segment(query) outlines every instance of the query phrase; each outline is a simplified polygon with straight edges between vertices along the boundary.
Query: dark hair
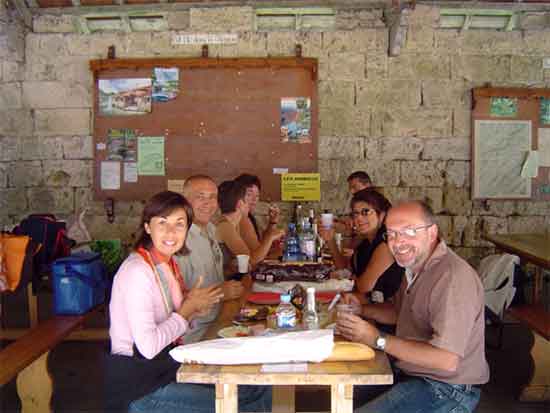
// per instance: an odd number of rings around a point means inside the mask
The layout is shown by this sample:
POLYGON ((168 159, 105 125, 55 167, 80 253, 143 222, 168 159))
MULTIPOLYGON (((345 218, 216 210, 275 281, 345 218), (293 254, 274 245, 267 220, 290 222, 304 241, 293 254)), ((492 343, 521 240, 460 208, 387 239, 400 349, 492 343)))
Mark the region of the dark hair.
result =
POLYGON ((383 212, 387 212, 392 206, 389 200, 383 195, 372 189, 368 188, 362 190, 355 193, 351 200, 350 204, 350 208, 353 208, 356 203, 363 202, 368 204, 379 214, 383 212))
MULTIPOLYGON (((143 210, 140 227, 140 234, 135 244, 136 249, 140 247, 150 250, 153 245, 151 237, 145 230, 144 225, 150 223, 152 217, 167 216, 177 209, 182 209, 185 211, 187 220, 187 229, 189 229, 192 223, 193 217, 193 212, 191 206, 184 196, 178 193, 170 191, 165 191, 158 193, 149 199, 143 210)), ((175 254, 182 255, 189 253, 184 243, 183 247, 175 254)))
POLYGON ((241 200, 244 202, 246 194, 246 186, 240 182, 234 181, 224 181, 219 185, 218 190, 218 203, 220 207, 221 213, 230 213, 236 211, 238 201, 241 200))
POLYGON ((348 176, 347 181, 348 183, 355 179, 359 180, 362 184, 367 185, 372 185, 372 181, 370 177, 367 172, 363 171, 356 171, 354 172, 348 176))
POLYGON ((257 186, 260 191, 261 189, 261 184, 260 180, 257 176, 249 174, 242 174, 235 178, 235 181, 240 183, 244 185, 246 189, 247 189, 253 186, 257 186))

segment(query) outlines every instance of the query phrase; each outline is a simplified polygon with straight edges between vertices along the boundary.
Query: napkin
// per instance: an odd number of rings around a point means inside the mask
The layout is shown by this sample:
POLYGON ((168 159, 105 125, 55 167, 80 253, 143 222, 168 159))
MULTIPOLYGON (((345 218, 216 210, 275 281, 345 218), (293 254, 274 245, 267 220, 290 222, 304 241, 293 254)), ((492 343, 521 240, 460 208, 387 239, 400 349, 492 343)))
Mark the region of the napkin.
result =
POLYGON ((176 347, 168 353, 179 363, 192 363, 227 365, 277 363, 300 362, 320 362, 327 358, 331 355, 334 343, 332 330, 307 330, 309 331, 289 332, 272 336, 244 337, 211 340, 176 347))
POLYGON ((253 284, 252 291, 257 292, 270 292, 285 293, 291 289, 297 284, 300 284, 305 290, 309 287, 314 287, 318 291, 342 291, 347 292, 353 290, 354 281, 350 279, 331 279, 326 281, 320 282, 290 281, 272 283, 268 283, 256 281, 253 284))

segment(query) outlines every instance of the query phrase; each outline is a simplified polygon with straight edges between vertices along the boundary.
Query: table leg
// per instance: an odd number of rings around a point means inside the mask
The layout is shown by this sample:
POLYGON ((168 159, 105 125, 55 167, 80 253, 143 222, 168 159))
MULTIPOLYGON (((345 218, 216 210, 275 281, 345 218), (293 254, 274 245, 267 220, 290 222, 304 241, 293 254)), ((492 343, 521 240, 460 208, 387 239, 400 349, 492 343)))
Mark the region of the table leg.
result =
POLYGON ((291 385, 285 386, 277 385, 272 387, 272 413, 295 413, 295 386, 291 385))
POLYGON ((520 395, 520 401, 550 401, 550 342, 535 332, 533 332, 534 342, 531 353, 534 363, 534 369, 533 374, 528 384, 523 389, 520 395))
POLYGON ((22 407, 21 411, 24 413, 51 413, 50 402, 53 391, 53 386, 51 378, 47 368, 47 363, 49 352, 46 352, 37 359, 18 374, 16 381, 18 394, 21 401, 22 407))
POLYGON ((331 387, 331 413, 353 413, 353 384, 332 384, 331 387))
POLYGON ((237 384, 216 384, 216 404, 215 408, 217 413, 238 413, 238 388, 237 384))

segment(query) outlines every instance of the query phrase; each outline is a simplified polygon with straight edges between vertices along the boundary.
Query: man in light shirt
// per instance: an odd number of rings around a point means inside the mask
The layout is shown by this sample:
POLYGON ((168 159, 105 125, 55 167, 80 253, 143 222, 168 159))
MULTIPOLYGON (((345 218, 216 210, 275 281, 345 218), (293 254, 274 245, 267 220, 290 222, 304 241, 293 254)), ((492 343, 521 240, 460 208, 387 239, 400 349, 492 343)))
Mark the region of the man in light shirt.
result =
MULTIPOLYGON (((244 289, 242 283, 238 281, 225 281, 223 270, 223 257, 222 252, 215 237, 215 227, 210 221, 218 209, 218 191, 216 183, 210 177, 203 175, 195 175, 188 178, 184 183, 183 194, 192 206, 194 216, 193 223, 187 235, 186 246, 190 252, 189 255, 176 258, 181 270, 185 283, 188 287, 193 286, 201 275, 203 279, 202 287, 207 287, 214 284, 222 284, 225 301, 237 298, 242 294, 244 289)), ((186 335, 184 342, 188 343, 200 340, 208 326, 218 315, 221 305, 218 305, 209 313, 194 320, 194 326, 192 331, 186 335)))

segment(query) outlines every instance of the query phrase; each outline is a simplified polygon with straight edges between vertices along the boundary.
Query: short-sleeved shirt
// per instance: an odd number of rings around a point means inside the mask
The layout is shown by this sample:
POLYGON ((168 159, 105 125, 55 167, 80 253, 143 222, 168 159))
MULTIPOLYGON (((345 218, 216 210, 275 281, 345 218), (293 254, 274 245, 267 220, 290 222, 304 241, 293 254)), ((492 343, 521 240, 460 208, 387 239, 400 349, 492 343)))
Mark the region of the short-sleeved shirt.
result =
MULTIPOLYGON (((192 288, 200 276, 203 275, 203 282, 201 287, 206 287, 224 282, 223 265, 223 255, 220 247, 215 237, 215 226, 209 222, 204 230, 197 225, 193 223, 188 232, 186 242, 186 246, 190 252, 185 256, 177 256, 176 258, 186 284, 188 288, 192 288)), ((216 305, 209 314, 194 319, 193 330, 188 333, 185 338, 185 342, 187 343, 199 340, 202 336, 207 327, 218 315, 221 305, 216 305)))
POLYGON ((413 278, 411 285, 405 277, 396 296, 397 321, 396 336, 409 340, 422 341, 460 356, 456 372, 448 372, 416 365, 412 363, 400 360, 395 364, 406 373, 415 376, 422 376, 453 384, 483 384, 489 380, 489 368, 485 358, 484 313, 484 292, 478 274, 468 263, 447 247, 444 241, 440 241, 419 274, 413 278))
MULTIPOLYGON (((385 231, 385 226, 382 226, 377 232, 375 237, 371 242, 367 239, 362 240, 360 244, 355 249, 351 261, 353 273, 359 276, 364 272, 368 265, 376 248, 381 244, 384 243, 383 235, 385 231)), ((404 269, 395 262, 390 266, 384 272, 378 279, 373 287, 373 291, 381 291, 384 296, 384 300, 391 298, 399 290, 404 273, 404 269)))

